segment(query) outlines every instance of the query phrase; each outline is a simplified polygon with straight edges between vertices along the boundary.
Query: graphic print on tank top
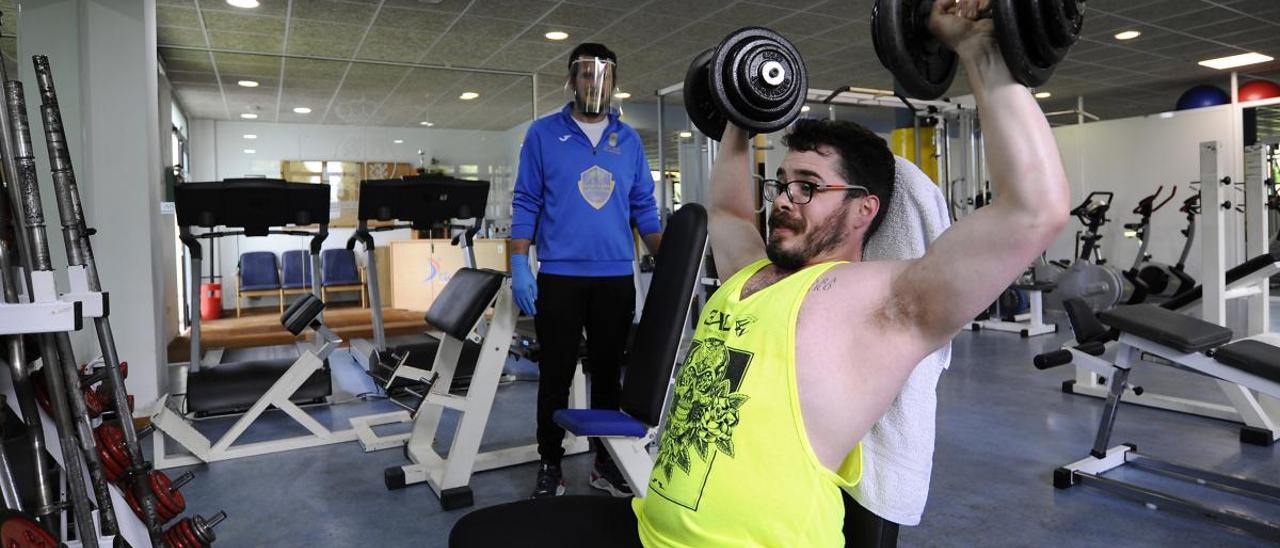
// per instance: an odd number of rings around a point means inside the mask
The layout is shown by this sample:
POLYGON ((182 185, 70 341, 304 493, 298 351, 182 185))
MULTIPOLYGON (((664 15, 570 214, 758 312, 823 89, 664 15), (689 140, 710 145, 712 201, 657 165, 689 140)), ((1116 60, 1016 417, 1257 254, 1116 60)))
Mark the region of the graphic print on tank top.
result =
MULTIPOLYGON (((723 339, 708 337, 693 343, 677 377, 665 432, 662 437, 650 487, 657 494, 681 506, 697 511, 708 476, 718 458, 734 458, 733 434, 739 420, 739 410, 748 403, 748 396, 738 391, 753 357, 751 353, 727 347, 723 339)), ((756 318, 748 316, 731 321, 727 314, 711 311, 705 317, 706 324, 742 335, 756 318)))

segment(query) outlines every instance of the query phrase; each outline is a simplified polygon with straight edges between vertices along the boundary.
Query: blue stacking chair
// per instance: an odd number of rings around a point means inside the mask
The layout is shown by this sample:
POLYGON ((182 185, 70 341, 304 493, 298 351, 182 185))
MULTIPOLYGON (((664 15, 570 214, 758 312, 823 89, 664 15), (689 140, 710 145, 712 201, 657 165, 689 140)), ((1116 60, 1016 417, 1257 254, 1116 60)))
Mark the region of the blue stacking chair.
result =
POLYGON ((358 265, 353 251, 344 248, 322 250, 321 255, 321 275, 322 297, 324 302, 328 303, 328 294, 332 292, 346 292, 355 291, 360 293, 361 308, 367 307, 367 295, 365 291, 365 276, 364 269, 358 265))
POLYGON ((267 251, 241 253, 237 269, 237 317, 241 316, 241 299, 247 297, 277 296, 282 315, 283 313, 283 296, 277 258, 275 253, 267 251))

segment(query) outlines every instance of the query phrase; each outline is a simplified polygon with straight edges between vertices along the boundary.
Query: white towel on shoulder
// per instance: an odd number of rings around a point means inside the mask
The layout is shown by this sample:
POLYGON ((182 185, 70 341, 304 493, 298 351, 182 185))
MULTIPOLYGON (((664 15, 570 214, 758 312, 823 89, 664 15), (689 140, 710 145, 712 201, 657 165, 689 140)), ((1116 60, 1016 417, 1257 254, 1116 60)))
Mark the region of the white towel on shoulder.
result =
MULTIPOLYGON (((930 481, 934 448, 936 415, 936 386, 942 372, 950 364, 951 348, 949 343, 927 357, 918 365, 891 406, 863 440, 863 469, 861 481, 847 491, 857 502, 880 517, 898 524, 912 526, 919 524, 926 502, 930 481)), ((921 257, 931 242, 951 225, 946 201, 937 185, 915 165, 900 157, 896 157, 895 189, 883 222, 864 250, 864 260, 901 260, 921 257)))

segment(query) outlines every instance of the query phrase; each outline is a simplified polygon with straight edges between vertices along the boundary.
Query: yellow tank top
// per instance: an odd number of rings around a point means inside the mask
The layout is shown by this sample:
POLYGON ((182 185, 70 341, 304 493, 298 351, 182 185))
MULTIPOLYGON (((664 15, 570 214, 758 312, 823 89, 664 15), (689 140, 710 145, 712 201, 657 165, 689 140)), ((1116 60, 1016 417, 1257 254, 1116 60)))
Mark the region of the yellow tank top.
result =
POLYGON ((834 474, 820 462, 809 443, 797 395, 795 368, 795 334, 799 309, 813 282, 837 262, 809 266, 742 300, 740 291, 747 280, 770 263, 763 259, 736 273, 712 296, 701 315, 688 356, 679 371, 646 498, 633 500, 641 541, 647 546, 842 546, 843 505, 839 488, 855 485, 861 473, 861 446, 854 449, 834 474))

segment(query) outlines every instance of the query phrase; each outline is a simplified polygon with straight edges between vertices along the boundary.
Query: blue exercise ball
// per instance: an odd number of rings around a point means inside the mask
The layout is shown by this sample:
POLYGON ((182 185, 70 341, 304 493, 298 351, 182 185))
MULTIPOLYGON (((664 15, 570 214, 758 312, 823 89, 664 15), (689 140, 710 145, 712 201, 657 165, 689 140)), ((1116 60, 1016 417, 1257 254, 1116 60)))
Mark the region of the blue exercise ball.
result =
POLYGON ((1183 110, 1215 106, 1226 104, 1230 102, 1230 97, 1225 91, 1215 86, 1209 85, 1199 85, 1189 89, 1181 95, 1177 102, 1176 110, 1183 110))

